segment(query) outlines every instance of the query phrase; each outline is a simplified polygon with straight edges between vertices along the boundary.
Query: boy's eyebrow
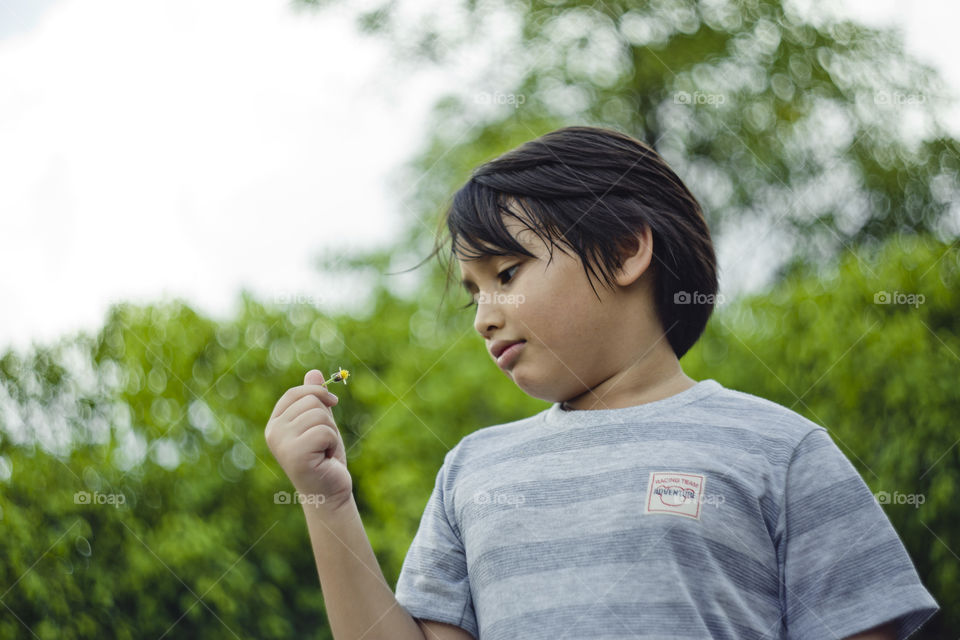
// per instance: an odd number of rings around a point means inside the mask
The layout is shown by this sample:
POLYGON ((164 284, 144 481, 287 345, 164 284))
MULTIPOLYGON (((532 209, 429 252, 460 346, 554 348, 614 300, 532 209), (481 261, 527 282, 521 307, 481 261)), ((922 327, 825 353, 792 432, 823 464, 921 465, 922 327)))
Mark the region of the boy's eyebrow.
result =
MULTIPOLYGON (((464 289, 465 289, 469 292, 471 286, 476 286, 474 282, 468 277, 464 277, 460 282, 464 289)), ((487 255, 471 260, 471 262, 480 263, 486 263, 490 261, 494 256, 490 255, 487 255)))
POLYGON ((461 286, 469 292, 472 286, 475 287, 475 283, 469 278, 463 278, 461 281, 461 286))

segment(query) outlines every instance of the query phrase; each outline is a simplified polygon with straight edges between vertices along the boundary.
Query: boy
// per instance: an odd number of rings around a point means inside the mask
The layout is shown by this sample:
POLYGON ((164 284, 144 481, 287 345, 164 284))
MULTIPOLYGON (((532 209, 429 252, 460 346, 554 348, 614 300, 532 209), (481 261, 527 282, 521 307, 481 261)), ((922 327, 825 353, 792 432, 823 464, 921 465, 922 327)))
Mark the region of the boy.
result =
POLYGON ((330 410, 337 402, 315 370, 279 400, 265 432, 270 447, 300 493, 325 495, 324 503, 303 503, 330 622, 335 638, 453 639, 550 638, 906 638, 939 609, 922 584, 898 536, 858 474, 822 427, 775 403, 685 375, 678 361, 700 336, 713 309, 717 280, 713 245, 697 201, 665 162, 647 145, 612 130, 572 126, 540 137, 480 167, 455 195, 446 220, 464 283, 477 305, 475 325, 498 367, 529 395, 554 403, 536 416, 474 431, 447 453, 393 594, 380 572, 353 501, 343 446, 330 410))

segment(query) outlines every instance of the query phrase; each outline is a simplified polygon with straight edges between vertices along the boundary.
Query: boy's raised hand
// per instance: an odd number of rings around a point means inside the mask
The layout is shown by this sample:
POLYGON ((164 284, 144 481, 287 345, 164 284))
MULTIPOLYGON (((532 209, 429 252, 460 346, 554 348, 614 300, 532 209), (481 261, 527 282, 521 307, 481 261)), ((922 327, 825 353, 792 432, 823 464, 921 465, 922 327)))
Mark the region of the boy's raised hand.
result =
POLYGON ((265 437, 269 448, 301 496, 301 503, 314 505, 322 512, 333 513, 350 499, 352 494, 352 479, 348 471, 344 444, 330 409, 338 403, 337 397, 320 384, 324 381, 323 373, 312 369, 305 376, 303 385, 290 388, 279 399, 265 428, 265 437))

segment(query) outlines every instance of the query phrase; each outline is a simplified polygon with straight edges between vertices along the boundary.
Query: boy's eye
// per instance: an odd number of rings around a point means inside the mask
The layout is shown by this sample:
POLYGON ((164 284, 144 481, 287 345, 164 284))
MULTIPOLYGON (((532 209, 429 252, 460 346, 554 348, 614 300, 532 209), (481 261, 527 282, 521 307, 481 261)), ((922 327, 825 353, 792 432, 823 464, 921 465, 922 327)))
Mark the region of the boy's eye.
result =
MULTIPOLYGON (((515 275, 514 271, 520 267, 519 263, 502 271, 497 274, 497 278, 500 280, 501 284, 507 284, 515 275)), ((476 294, 472 294, 471 301, 462 308, 468 308, 473 306, 477 306, 476 294)))
MULTIPOLYGON (((498 274, 498 278, 500 278, 502 284, 507 284, 504 280, 504 274, 507 274, 512 271, 518 268, 519 264, 511 267, 503 271, 498 274)), ((508 279, 512 279, 512 275, 508 279)))

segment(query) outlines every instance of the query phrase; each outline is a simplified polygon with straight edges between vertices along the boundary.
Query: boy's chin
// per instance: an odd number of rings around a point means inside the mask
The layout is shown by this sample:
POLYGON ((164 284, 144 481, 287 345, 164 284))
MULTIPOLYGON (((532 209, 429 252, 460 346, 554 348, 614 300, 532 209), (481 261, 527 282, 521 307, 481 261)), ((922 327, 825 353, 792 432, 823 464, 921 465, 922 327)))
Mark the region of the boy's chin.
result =
POLYGON ((548 379, 529 375, 521 365, 506 372, 507 374, 522 391, 529 396, 552 403, 559 402, 570 395, 559 388, 555 384, 551 384, 548 379))

